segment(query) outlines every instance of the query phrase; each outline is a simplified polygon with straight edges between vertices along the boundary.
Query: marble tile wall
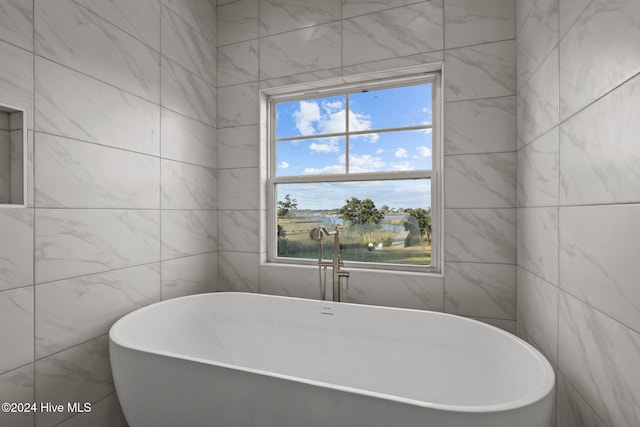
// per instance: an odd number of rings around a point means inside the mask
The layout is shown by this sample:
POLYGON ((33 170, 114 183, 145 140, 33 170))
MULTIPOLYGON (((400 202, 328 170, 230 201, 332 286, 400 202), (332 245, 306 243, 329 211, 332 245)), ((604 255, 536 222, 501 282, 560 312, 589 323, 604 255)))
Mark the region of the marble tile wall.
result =
POLYGON ((297 1, 250 0, 218 1, 218 160, 219 290, 254 291, 319 299, 320 293, 316 268, 261 264, 266 248, 261 242, 266 215, 259 183, 265 180, 265 153, 260 141, 259 89, 340 77, 347 79, 358 74, 420 64, 444 62, 445 239, 444 274, 439 276, 410 273, 375 273, 353 270, 345 297, 347 301, 445 311, 475 317, 515 332, 516 282, 516 91, 515 2, 511 0, 488 0, 480 6, 474 0, 386 1, 353 0, 297 1))
POLYGON ((216 6, 208 0, 115 0, 107 2, 100 0, 6 0, 0 6, 0 102, 26 109, 29 141, 28 188, 29 202, 26 208, 0 208, 0 399, 11 402, 90 402, 93 411, 78 415, 71 413, 26 415, 0 414, 0 425, 23 426, 126 426, 115 392, 108 357, 108 330, 115 320, 132 310, 163 299, 217 290, 218 210, 216 6))
POLYGON ((518 107, 517 250, 517 332, 543 351, 556 367, 558 376, 556 425, 560 427, 588 426, 609 427, 640 425, 640 380, 636 366, 640 365, 640 296, 635 256, 639 252, 637 219, 640 206, 636 165, 640 157, 637 141, 638 89, 640 82, 639 47, 632 41, 640 35, 640 5, 634 0, 528 0, 517 2, 517 103, 518 107))

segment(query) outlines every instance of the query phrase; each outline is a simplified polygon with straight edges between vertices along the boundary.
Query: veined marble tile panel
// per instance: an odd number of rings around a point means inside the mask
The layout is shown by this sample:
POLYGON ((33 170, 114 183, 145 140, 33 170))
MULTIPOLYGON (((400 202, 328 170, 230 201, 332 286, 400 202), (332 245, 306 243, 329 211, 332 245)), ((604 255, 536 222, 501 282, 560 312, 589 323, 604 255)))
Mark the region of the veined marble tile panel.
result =
POLYGON ((422 53, 369 62, 360 64, 356 64, 343 67, 343 75, 346 80, 352 80, 348 77, 355 76, 355 80, 361 80, 360 74, 383 71, 382 72, 399 68, 428 64, 434 64, 434 69, 441 70, 441 64, 444 60, 444 51, 434 51, 436 52, 422 53))
POLYGON ((609 205, 607 206, 587 206, 560 208, 560 285, 562 289, 626 325, 640 332, 640 287, 638 286, 637 255, 640 251, 640 225, 637 220, 640 214, 640 205, 609 205))
POLYGON ((260 129, 258 125, 224 128, 218 130, 218 152, 219 158, 218 162, 221 167, 228 168, 260 167, 260 140, 259 135, 260 129))
POLYGON ((220 210, 259 210, 259 168, 239 168, 237 169, 219 169, 218 206, 220 210))
MULTIPOLYGON (((318 278, 318 267, 312 266, 287 265, 271 263, 264 263, 260 265, 260 293, 275 295, 314 299, 321 299, 322 295, 318 278)), ((330 273, 328 273, 328 283, 327 287, 331 287, 330 280, 330 273)), ((327 288, 327 297, 328 297, 331 291, 327 288)))
POLYGON ((111 209, 107 210, 85 209, 37 209, 36 213, 35 244, 35 271, 36 283, 40 283, 115 269, 159 261, 160 257, 160 215, 158 211, 144 210, 127 210, 111 209))
POLYGON ((218 87, 253 82, 259 80, 259 41, 257 39, 225 46, 218 49, 217 63, 218 69, 218 87))
POLYGON ((46 0, 35 0, 35 52, 39 55, 157 103, 160 99, 159 64, 159 54, 153 49, 137 40, 72 0, 61 0, 54 2, 46 0))
POLYGON ((544 206, 554 206, 558 204, 559 160, 559 131, 556 127, 518 151, 518 178, 517 195, 519 207, 544 206))
POLYGON ((503 208, 516 207, 516 152, 508 153, 478 154, 444 156, 444 187, 445 208, 503 208))
POLYGON ((434 0, 342 20, 342 62, 344 66, 416 54, 443 50, 444 46, 443 33, 443 7, 442 0, 434 0))
POLYGON ((12 170, 11 165, 11 143, 10 132, 7 130, 0 130, 0 204, 9 203, 11 200, 11 181, 12 183, 11 174, 12 170))
POLYGON ((161 0, 166 6, 188 23, 194 27, 206 38, 215 45, 216 43, 216 20, 217 16, 216 9, 216 2, 209 0, 161 0))
POLYGON ((445 61, 446 67, 444 75, 445 84, 444 91, 444 100, 448 102, 452 101, 511 96, 516 94, 515 67, 515 40, 495 42, 469 47, 450 49, 445 52, 445 61))
POLYGON ((516 260, 516 209, 445 209, 444 218, 445 225, 444 242, 444 261, 479 262, 515 264, 516 260))
POLYGON ((559 291, 557 287, 543 280, 525 269, 517 267, 517 305, 518 309, 517 316, 518 334, 522 339, 533 341, 548 359, 557 366, 558 360, 558 344, 557 340, 558 330, 558 297, 559 291))
POLYGON ((93 403, 91 412, 81 413, 70 418, 59 424, 59 427, 84 427, 88 426, 97 427, 127 427, 128 425, 118 401, 117 395, 114 393, 94 404, 93 403))
POLYGON ((559 0, 559 36, 561 39, 573 25, 591 2, 591 0, 559 0))
POLYGON ((354 16, 367 14, 384 10, 403 6, 418 2, 418 0, 379 0, 375 1, 367 0, 342 0, 342 18, 346 19, 354 16))
POLYGON ((482 99, 467 101, 449 102, 444 104, 444 149, 445 155, 486 153, 516 151, 516 97, 510 95, 509 97, 482 99))
POLYGON ((162 8, 161 42, 162 50, 162 54, 215 86, 216 82, 216 48, 211 42, 198 32, 196 28, 188 24, 180 17, 167 8, 162 8))
POLYGON ((518 143, 520 147, 532 141, 551 129, 559 123, 558 49, 554 49, 537 71, 518 92, 517 107, 517 117, 518 143))
POLYGON ((219 229, 218 250, 225 251, 250 252, 258 252, 260 249, 259 223, 260 211, 252 210, 236 210, 232 211, 219 211, 218 221, 219 229))
POLYGON ((536 1, 537 0, 519 0, 515 2, 516 4, 516 35, 521 31, 522 26, 530 13, 536 1))
POLYGON ((0 58, 2 58, 2 73, 0 73, 0 98, 3 104, 12 106, 23 109, 27 112, 27 125, 29 129, 33 129, 33 89, 34 85, 33 70, 33 54, 24 50, 4 42, 0 40, 0 58))
POLYGON ((24 200, 24 186, 29 184, 24 181, 24 150, 28 150, 28 145, 24 146, 23 138, 25 130, 13 130, 9 132, 9 138, 10 144, 9 148, 10 172, 11 181, 9 185, 12 203, 27 204, 27 201, 24 200))
POLYGON ((34 315, 34 293, 33 286, 1 291, 0 294, 0 346, 3 350, 0 354, 0 374, 9 371, 33 361, 34 353, 33 349, 34 343, 33 337, 34 315))
POLYGON ((112 0, 108 1, 100 0, 74 0, 125 32, 148 45, 157 51, 160 51, 160 4, 158 0, 138 0, 134 1, 126 0, 112 0))
POLYGON ((548 55, 558 44, 558 0, 537 0, 518 36, 516 47, 516 53, 517 87, 520 88, 525 84, 548 55))
POLYGON ((259 253, 233 252, 218 251, 218 291, 249 292, 259 292, 259 253))
POLYGON ((314 0, 263 0, 260 4, 260 37, 327 23, 341 20, 341 0, 327 0, 319 2, 314 0))
POLYGON ((259 0, 241 0, 227 4, 217 7, 217 45, 220 46, 258 38, 259 36, 259 0))
POLYGON ((155 263, 49 283, 36 286, 36 322, 35 326, 36 346, 36 358, 41 358, 82 343, 99 336, 107 334, 111 325, 123 315, 148 304, 159 301, 160 297, 160 263, 155 263))
POLYGON ((163 159, 161 165, 162 185, 161 198, 161 204, 163 209, 217 209, 217 181, 216 170, 204 167, 163 159))
POLYGON ((217 291, 217 251, 208 253, 169 260, 162 262, 162 277, 161 290, 162 300, 188 295, 200 293, 213 292, 217 291))
POLYGON ((0 3, 0 39, 29 51, 33 51, 33 2, 21 0, 6 0, 0 3))
POLYGON ((559 220, 557 207, 538 207, 534 208, 519 208, 517 215, 517 259, 519 265, 554 285, 558 285, 558 238, 559 220))
POLYGON ((162 240, 161 259, 164 260, 209 252, 217 250, 218 242, 217 232, 218 226, 218 211, 174 210, 163 210, 161 213, 161 234, 162 240))
POLYGON ((508 0, 494 0, 479 2, 472 0, 444 0, 444 33, 446 49, 511 39, 515 39, 515 15, 516 1, 508 0))
POLYGON ((29 285, 33 284, 33 242, 34 214, 32 209, 0 208, 0 233, 2 240, 5 244, 0 245, 0 291, 29 285))
MULTIPOLYGON (((348 288, 343 284, 342 295, 345 302, 406 308, 438 311, 443 312, 444 290, 443 277, 414 273, 399 274, 395 272, 352 270, 348 288)), ((327 286, 331 288, 331 279, 329 274, 327 286)), ((331 295, 331 289, 328 288, 328 295, 331 295)))
POLYGON ((627 426, 636 425, 640 419, 640 390, 637 386, 640 382, 640 372, 637 368, 640 364, 640 335, 561 291, 560 296, 559 349, 559 369, 606 425, 611 426, 627 426))
POLYGON ((515 320, 516 310, 516 265, 500 264, 470 263, 446 262, 444 278, 444 312, 461 315, 510 320, 515 320))
POLYGON ((162 106, 163 106, 212 126, 215 126, 217 121, 216 92, 215 86, 209 83, 195 74, 188 71, 179 65, 163 56, 161 62, 162 100, 162 106))
POLYGON ((593 0, 561 41, 559 46, 561 59, 560 66, 560 117, 564 120, 634 75, 640 72, 640 43, 635 42, 640 38, 640 3, 636 0, 593 0))
POLYGON ((37 76, 35 98, 38 108, 36 112, 36 130, 44 132, 88 141, 119 148, 155 155, 159 154, 159 136, 160 110, 157 105, 45 59, 36 56, 35 68, 37 76))
POLYGON ((128 208, 151 209, 158 208, 160 200, 159 182, 160 174, 160 160, 154 157, 84 142, 77 141, 38 132, 36 136, 36 161, 35 202, 37 207, 111 208, 128 208))
POLYGON ((640 202, 640 171, 637 166, 640 158, 640 144, 638 144, 640 104, 640 76, 637 76, 572 117, 560 126, 560 204, 566 205, 640 202))
POLYGON ((333 69, 316 71, 271 79, 263 80, 259 82, 260 89, 271 88, 275 88, 303 83, 311 88, 323 86, 322 81, 335 78, 341 78, 343 74, 343 68, 339 67, 333 69))
MULTIPOLYGON (((0 400, 3 402, 35 402, 34 391, 34 365, 30 364, 0 375, 0 400)), ((0 425, 16 427, 33 427, 35 422, 35 413, 10 413, 0 412, 0 425)))
POLYGON ((259 48, 260 78, 265 79, 281 77, 319 70, 336 68, 341 66, 341 22, 336 22, 261 38, 259 48))
POLYGON ((589 407, 583 399, 561 374, 556 376, 557 392, 557 405, 556 409, 557 415, 557 427, 606 427, 598 418, 589 407))
MULTIPOLYGON (((109 358, 109 342, 107 336, 102 336, 35 362, 35 375, 36 381, 35 402, 49 402, 66 406, 68 402, 86 402, 93 403, 115 392, 109 358)), ((73 413, 65 411, 55 413, 37 412, 36 419, 39 426, 55 426, 73 413)))
POLYGON ((218 102, 220 106, 218 118, 218 128, 230 127, 259 124, 259 87, 258 83, 243 84, 218 88, 218 102))
POLYGON ((212 168, 217 166, 218 149, 217 148, 217 130, 213 127, 198 121, 174 112, 163 107, 161 110, 161 154, 163 158, 185 162, 212 168))

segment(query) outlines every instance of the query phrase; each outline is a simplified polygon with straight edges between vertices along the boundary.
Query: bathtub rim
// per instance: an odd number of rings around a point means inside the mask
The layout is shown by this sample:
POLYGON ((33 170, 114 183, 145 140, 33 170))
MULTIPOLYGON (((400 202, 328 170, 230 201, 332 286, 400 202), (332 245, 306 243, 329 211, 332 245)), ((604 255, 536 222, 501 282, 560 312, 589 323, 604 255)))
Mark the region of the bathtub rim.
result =
POLYGON ((435 410, 451 412, 479 413, 505 412, 530 406, 540 402, 549 396, 555 390, 555 371, 544 355, 530 344, 515 335, 489 324, 463 316, 435 311, 351 303, 327 301, 295 297, 253 293, 249 292, 210 292, 179 297, 157 302, 140 308, 124 315, 113 324, 109 331, 109 345, 114 344, 124 349, 193 362, 260 375, 268 376, 288 381, 299 382, 314 386, 337 390, 343 392, 362 395, 435 410), (152 309, 157 305, 173 303, 183 300, 216 294, 249 296, 312 302, 327 304, 336 304, 379 309, 387 309, 422 313, 423 312, 455 318, 472 323, 479 327, 485 327, 510 339, 525 349, 543 368, 545 378, 540 385, 529 393, 518 399, 491 405, 458 405, 429 402, 352 387, 273 372, 181 354, 180 353, 151 349, 142 346, 130 345, 124 343, 119 331, 128 320, 136 314, 152 309))

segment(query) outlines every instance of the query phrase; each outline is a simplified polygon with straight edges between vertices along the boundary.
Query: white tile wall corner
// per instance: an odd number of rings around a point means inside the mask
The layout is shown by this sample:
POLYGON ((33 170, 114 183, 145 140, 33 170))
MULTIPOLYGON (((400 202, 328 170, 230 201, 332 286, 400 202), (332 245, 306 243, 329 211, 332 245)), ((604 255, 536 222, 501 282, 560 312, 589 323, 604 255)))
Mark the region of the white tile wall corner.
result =
MULTIPOLYGON (((0 401, 5 402, 35 402, 34 391, 34 364, 32 363, 0 375, 0 401)), ((10 413, 0 412, 0 424, 14 427, 33 427, 35 422, 35 413, 10 413)))
POLYGON ((199 293, 214 292, 217 290, 217 252, 207 253, 168 260, 161 263, 161 299, 164 300, 177 297, 199 293))
POLYGON ((250 125, 237 127, 223 128, 218 130, 218 162, 221 168, 255 168, 260 166, 260 155, 261 151, 260 140, 260 129, 259 125, 250 125))
POLYGON ((218 291, 251 292, 259 292, 259 278, 260 274, 259 263, 259 254, 255 253, 218 251, 218 291))
POLYGON ((161 198, 161 205, 163 209, 216 209, 218 204, 216 192, 218 177, 215 169, 208 168, 181 162, 163 159, 161 163, 161 181, 162 185, 161 198))
POLYGON ((219 200, 218 205, 220 210, 258 210, 260 199, 258 184, 259 180, 259 168, 238 168, 236 169, 218 169, 218 176, 219 180, 218 193, 219 200))
POLYGON ((222 5, 217 8, 217 40, 218 46, 222 46, 230 44, 253 39, 258 38, 259 34, 259 0, 240 0, 238 1, 222 5))
MULTIPOLYGON (((215 45, 217 41, 216 36, 217 28, 215 24, 217 19, 216 2, 212 0, 160 0, 165 5, 189 24, 196 29, 210 42, 215 45)), ((101 0, 92 0, 96 2, 101 0)))
POLYGON ((233 85, 258 81, 259 77, 259 40, 252 40, 225 46, 218 49, 217 65, 218 69, 218 87, 233 85))
POLYGON ((533 208, 519 208, 517 214, 517 264, 554 285, 558 285, 558 245, 559 215, 557 207, 537 207, 533 208))
POLYGON ((558 418, 556 423, 557 427, 607 427, 603 423, 575 390, 571 384, 561 375, 556 375, 557 409, 558 418))
POLYGON ((514 21, 516 1, 508 0, 494 0, 479 2, 472 0, 444 0, 445 48, 453 48, 511 39, 515 39, 515 28, 514 21))
POLYGON ((216 251, 218 247, 218 212, 214 210, 163 210, 161 213, 161 234, 162 238, 161 259, 165 260, 216 251))
POLYGON ((207 167, 214 169, 217 167, 218 148, 217 145, 217 132, 216 128, 170 110, 162 107, 161 112, 161 156, 164 158, 207 167))
POLYGON ((516 35, 521 31, 522 27, 531 11, 534 5, 536 0, 520 0, 516 2, 515 19, 516 35))
POLYGON ((517 163, 518 173, 517 191, 518 207, 546 206, 556 206, 558 202, 559 174, 559 128, 555 127, 518 151, 518 159, 517 163))
POLYGON ((218 90, 218 101, 220 108, 218 115, 218 126, 219 128, 255 125, 259 123, 259 84, 254 82, 245 84, 223 87, 218 90))
POLYGON ((225 251, 256 252, 260 251, 259 225, 260 215, 260 211, 254 210, 231 210, 233 211, 220 210, 218 218, 218 227, 219 231, 218 250, 225 251))
POLYGON ((327 0, 319 2, 314 0, 264 0, 260 2, 260 37, 276 34, 307 27, 313 26, 341 20, 342 8, 341 0, 327 0))

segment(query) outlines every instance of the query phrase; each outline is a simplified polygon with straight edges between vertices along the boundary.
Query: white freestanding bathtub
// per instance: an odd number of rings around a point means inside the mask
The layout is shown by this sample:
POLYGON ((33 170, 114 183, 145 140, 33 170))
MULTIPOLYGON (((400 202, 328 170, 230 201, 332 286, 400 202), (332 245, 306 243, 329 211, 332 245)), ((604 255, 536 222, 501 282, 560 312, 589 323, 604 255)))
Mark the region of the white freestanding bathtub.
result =
POLYGON ((145 307, 123 317, 110 329, 110 355, 117 394, 130 427, 192 426, 259 427, 351 426, 356 427, 549 427, 554 397, 554 372, 545 358, 527 343, 506 332, 473 320, 435 312, 379 307, 243 293, 212 293, 172 299, 145 307))

